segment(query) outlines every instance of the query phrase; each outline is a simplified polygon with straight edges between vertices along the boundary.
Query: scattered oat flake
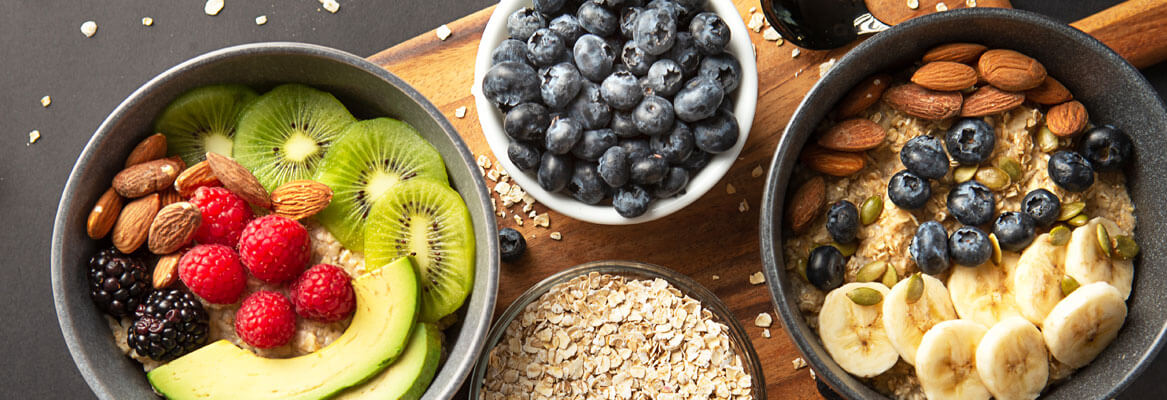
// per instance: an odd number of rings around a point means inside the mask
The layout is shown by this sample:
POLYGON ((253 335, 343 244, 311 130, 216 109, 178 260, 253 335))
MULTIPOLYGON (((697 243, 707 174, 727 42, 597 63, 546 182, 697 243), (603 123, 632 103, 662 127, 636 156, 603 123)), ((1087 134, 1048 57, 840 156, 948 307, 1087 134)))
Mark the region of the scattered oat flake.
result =
POLYGON ((766 328, 762 330, 762 336, 765 338, 770 338, 771 336, 771 334, 770 329, 766 328))
POLYGON ((562 235, 561 233, 557 231, 558 232, 553 232, 549 235, 551 239, 558 241, 562 240, 562 235))
POLYGON ((943 2, 938 2, 940 3, 937 3, 935 9, 939 12, 947 11, 948 9, 947 5, 943 2))
POLYGON ((496 215, 501 218, 505 218, 506 216, 506 211, 504 210, 499 210, 496 215))
POLYGON ((439 39, 443 41, 447 39, 452 33, 451 29, 447 25, 443 24, 436 28, 435 34, 439 39))
POLYGON ((86 37, 90 37, 94 36, 97 30, 97 26, 96 22, 89 20, 91 21, 86 21, 81 24, 80 30, 86 37))
POLYGON ((747 212, 749 209, 749 205, 747 200, 743 199, 739 204, 738 208, 740 213, 741 212, 747 212))
POLYGON ((214 16, 218 14, 224 7, 224 0, 207 0, 204 6, 204 13, 210 16, 214 16))
POLYGON ((751 7, 748 9, 748 13, 752 14, 756 12, 757 8, 755 7, 751 7))
POLYGON ((263 25, 267 23, 268 19, 266 15, 263 15, 256 17, 255 20, 256 25, 263 25))
POLYGON ((42 103, 42 107, 48 107, 51 103, 51 97, 47 95, 44 95, 40 100, 41 105, 42 103))
POLYGON ((751 172, 751 176, 756 178, 761 176, 764 172, 764 170, 761 165, 757 165, 751 172))
POLYGON ((529 194, 525 194, 522 198, 522 202, 526 204, 533 204, 535 203, 535 199, 531 196, 529 194))
POLYGON ((712 275, 711 278, 712 280, 716 280, 715 281, 720 279, 720 276, 715 274, 716 275, 712 275))
POLYGON ((494 169, 490 169, 492 170, 487 171, 485 175, 489 179, 493 181, 498 181, 498 180, 500 176, 498 171, 494 169))
POLYGON ((463 106, 459 107, 455 110, 455 116, 458 118, 464 118, 466 115, 467 111, 467 107, 463 106))
POLYGON ((800 54, 801 53, 800 49, 796 48, 792 50, 791 55, 792 58, 797 58, 800 54))
POLYGON ((784 44, 784 40, 781 38, 780 38, 775 41, 776 45, 777 46, 781 46, 784 44))
POLYGON ((491 168, 492 164, 492 163, 488 156, 484 155, 479 155, 476 159, 477 165, 484 168, 491 168))
POLYGON ((40 138, 41 136, 39 130, 33 130, 29 132, 28 137, 29 137, 28 142, 29 145, 36 143, 40 138))
POLYGON ((796 358, 791 361, 795 370, 796 370, 804 368, 808 365, 807 364, 803 358, 799 357, 796 358))
POLYGON ((154 21, 152 17, 143 17, 141 20, 141 24, 145 26, 152 26, 154 21))
POLYGON ((976 7, 977 5, 977 4, 976 0, 966 0, 965 3, 967 7, 976 7))
POLYGON ((335 13, 339 10, 340 4, 335 0, 319 0, 323 8, 331 13, 335 13))
POLYGON ((819 67, 819 74, 820 78, 825 76, 829 71, 831 69, 832 69, 836 62, 836 58, 832 58, 827 61, 820 64, 819 67))
POLYGON ((919 6, 919 1, 917 0, 907 0, 907 7, 913 10, 917 9, 919 6))
POLYGON ((539 214, 533 217, 533 221, 536 226, 541 227, 547 228, 550 224, 549 216, 546 212, 542 214, 539 214))
POLYGON ((816 379, 817 380, 816 374, 813 369, 810 369, 808 370, 812 379, 816 379))
MULTIPOLYGON (((532 219, 536 217, 537 213, 535 211, 531 210, 530 209, 528 216, 528 218, 532 219)), ((524 210, 524 212, 528 212, 528 210, 524 210)))
POLYGON ((781 35, 772 27, 766 29, 763 33, 763 39, 769 41, 776 41, 782 39, 781 35))
POLYGON ((522 207, 522 211, 525 212, 534 212, 533 210, 533 206, 532 204, 524 203, 524 205, 522 207))
POLYGON ((501 195, 505 195, 509 190, 511 186, 509 183, 505 182, 500 182, 494 186, 494 191, 497 193, 501 195))
POLYGON ((764 15, 759 13, 751 13, 750 19, 747 24, 748 28, 756 32, 760 32, 765 24, 764 15))
POLYGON ((736 188, 731 184, 727 183, 726 186, 726 193, 731 195, 736 193, 736 188))
POLYGON ((514 215, 513 218, 515 222, 518 226, 523 226, 523 220, 521 216, 519 215, 514 215))
POLYGON ((749 276, 749 283, 753 285, 757 285, 765 282, 765 278, 763 273, 760 271, 749 276))
POLYGON ((764 312, 759 314, 755 319, 754 324, 759 327, 765 328, 769 328, 772 324, 772 317, 767 313, 764 312))

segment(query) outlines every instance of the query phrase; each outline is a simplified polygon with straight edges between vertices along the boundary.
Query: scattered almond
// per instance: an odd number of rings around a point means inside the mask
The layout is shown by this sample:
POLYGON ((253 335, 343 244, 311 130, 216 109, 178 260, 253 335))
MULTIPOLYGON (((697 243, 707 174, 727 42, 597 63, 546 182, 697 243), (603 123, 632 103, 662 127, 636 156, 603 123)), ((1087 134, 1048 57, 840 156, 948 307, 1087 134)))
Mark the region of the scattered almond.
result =
POLYGON ((882 96, 883 101, 892 107, 913 116, 931 120, 939 120, 955 116, 959 113, 963 99, 960 92, 947 92, 933 91, 916 84, 909 83, 896 86, 888 89, 882 96))
POLYGON ((95 239, 100 239, 106 236, 113 227, 119 216, 123 206, 124 201, 122 197, 118 195, 114 189, 110 188, 99 198, 89 215, 87 219, 87 233, 90 238, 95 239))
POLYGON ((328 206, 334 193, 327 185, 311 180, 296 180, 284 184, 272 191, 270 198, 274 213, 295 220, 300 220, 314 215, 328 206))
POLYGON ((1046 71, 1043 65, 1034 59, 1016 51, 1004 49, 992 49, 982 54, 978 61, 978 72, 985 81, 998 88, 1008 91, 1024 91, 1037 87, 1046 79, 1046 71))
POLYGON ((1039 104, 1048 105, 1060 104, 1069 101, 1073 99, 1072 93, 1067 88, 1054 78, 1047 75, 1041 84, 1036 87, 1025 92, 1026 97, 1028 100, 1039 104))
POLYGON ((152 284, 155 289, 162 289, 168 287, 177 281, 178 277, 177 267, 183 253, 173 253, 159 258, 153 272, 152 284))
POLYGON ((1083 104, 1075 100, 1073 100, 1050 108, 1046 116, 1046 125, 1052 133, 1060 137, 1068 137, 1076 134, 1082 131, 1088 123, 1088 114, 1086 109, 1083 104))
POLYGON ((876 147, 882 143, 886 137, 886 131, 880 125, 865 118, 854 118, 840 122, 829 129, 818 138, 817 143, 821 147, 832 150, 855 152, 868 150, 876 147))
POLYGON ((128 198, 138 198, 167 188, 171 186, 182 169, 180 164, 171 159, 157 159, 128 167, 116 175, 113 180, 113 187, 119 195, 128 198))
POLYGON ((112 235, 112 241, 116 248, 123 253, 130 254, 137 250, 147 239, 152 222, 160 207, 159 194, 155 193, 132 201, 123 208, 113 228, 112 235))
POLYGON ((167 141, 165 135, 158 133, 148 137, 135 146, 126 159, 124 167, 129 167, 138 164, 159 159, 164 157, 167 151, 167 141))
POLYGON ((979 89, 967 97, 964 101, 960 115, 966 117, 974 117, 995 114, 1010 110, 1022 104, 1025 99, 1025 95, 1018 92, 1010 92, 1004 91, 992 86, 984 86, 979 89))
POLYGON ((203 160, 190 167, 185 170, 176 178, 174 186, 178 193, 184 197, 190 198, 199 187, 208 186, 213 187, 222 185, 215 175, 207 161, 203 160))
POLYGON ((879 101, 880 98, 888 87, 892 78, 886 74, 877 74, 867 78, 849 91, 838 104, 836 108, 837 113, 840 118, 845 118, 858 115, 864 110, 879 101))
POLYGON ((271 201, 268 193, 251 172, 231 158, 212 152, 207 152, 206 159, 214 174, 219 180, 223 186, 249 203, 254 206, 267 209, 271 207, 271 201))
POLYGON ((787 209, 787 218, 790 222, 792 230, 796 233, 800 232, 806 229, 817 216, 825 202, 825 183, 822 177, 815 177, 805 183, 795 192, 787 209))
POLYGON ((148 247, 151 252, 158 255, 173 253, 192 240, 201 223, 201 214, 198 208, 189 202, 179 202, 163 207, 155 216, 149 228, 148 239, 148 247))
POLYGON ((958 91, 973 86, 978 81, 977 72, 971 67, 962 63, 947 61, 935 61, 923 65, 910 77, 912 82, 931 90, 942 91, 958 91))
POLYGON ((829 150, 816 146, 807 146, 803 151, 799 159, 810 168, 824 174, 841 177, 853 174, 861 170, 865 165, 866 161, 862 153, 841 152, 829 150))
POLYGON ((756 285, 760 284, 765 283, 765 277, 762 271, 754 273, 749 276, 749 283, 752 285, 756 285))
POLYGON ((935 47, 926 52, 923 57, 923 62, 928 63, 939 61, 948 61, 972 65, 987 49, 987 47, 979 44, 971 43, 950 43, 935 47))

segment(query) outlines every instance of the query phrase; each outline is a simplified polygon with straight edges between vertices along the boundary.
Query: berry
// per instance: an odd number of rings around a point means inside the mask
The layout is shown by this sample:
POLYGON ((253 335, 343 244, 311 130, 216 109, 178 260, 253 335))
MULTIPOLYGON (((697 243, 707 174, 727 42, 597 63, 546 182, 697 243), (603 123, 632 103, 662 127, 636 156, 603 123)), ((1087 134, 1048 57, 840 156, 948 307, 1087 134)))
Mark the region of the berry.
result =
POLYGON ((127 338, 128 345, 140 355, 145 356, 157 361, 168 361, 193 351, 206 344, 209 330, 208 315, 194 294, 176 289, 164 289, 152 293, 135 311, 136 319, 128 329, 127 338))
POLYGON ((943 226, 938 221, 927 221, 919 226, 909 246, 909 253, 919 269, 926 274, 935 275, 943 273, 950 267, 949 260, 949 254, 948 235, 943 226))
POLYGON ((567 55, 567 50, 565 42, 559 34, 547 28, 541 28, 534 32, 527 41, 527 53, 528 57, 533 64, 537 66, 550 66, 565 59, 567 55))
POLYGON ((633 40, 638 47, 653 55, 660 55, 669 51, 677 37, 676 16, 665 10, 656 8, 654 9, 646 9, 638 14, 633 32, 633 40))
POLYGON ((702 57, 695 44, 692 35, 687 32, 679 32, 676 37, 675 42, 672 48, 669 52, 668 58, 675 61, 681 68, 685 76, 690 76, 696 73, 702 57))
POLYGON ((626 150, 628 154, 628 160, 633 161, 648 156, 652 154, 651 146, 647 140, 640 139, 621 140, 618 145, 626 150))
POLYGON ((672 104, 666 98, 651 94, 647 94, 633 112, 633 120, 635 125, 640 132, 649 136, 653 136, 665 133, 672 127, 675 116, 672 104))
POLYGON ((587 204, 595 204, 600 202, 606 196, 605 185, 597 171, 596 163, 588 163, 582 162, 576 163, 573 175, 567 187, 568 194, 580 202, 587 204))
POLYGON ((236 252, 230 248, 219 244, 204 244, 193 247, 181 257, 178 267, 180 280, 196 295, 211 304, 230 304, 236 302, 245 288, 247 279, 245 271, 236 252))
POLYGON ((614 188, 621 187, 629 181, 630 177, 630 168, 628 155, 628 151, 624 148, 620 146, 612 146, 598 159, 597 172, 602 180, 610 187, 614 188))
POLYGON ((253 217, 252 210, 244 200, 223 187, 199 187, 188 201, 199 209, 201 216, 201 222, 193 240, 201 244, 220 244, 233 248, 237 245, 240 234, 246 225, 253 217))
POLYGON ((652 187, 652 195, 656 198, 660 199, 672 197, 683 192, 689 180, 689 175, 688 171, 680 167, 671 167, 663 180, 656 185, 652 187))
POLYGON ((927 201, 931 196, 931 188, 928 180, 908 170, 903 170, 896 173, 889 181, 887 191, 889 199, 900 208, 910 210, 918 209, 924 206, 927 201))
POLYGON ((568 62, 563 62, 540 71, 540 94, 543 101, 550 108, 559 109, 567 106, 578 94, 582 85, 583 79, 574 65, 568 62))
POLYGON ((999 246, 1005 250, 1019 252, 1028 246, 1035 238, 1036 220, 1027 214, 1013 211, 1009 211, 1001 213, 992 225, 992 232, 997 238, 999 246))
POLYGON ((553 120, 547 130, 545 138, 545 147, 547 151, 556 154, 565 154, 571 151, 572 147, 579 141, 582 136, 582 128, 580 124, 569 118, 562 118, 553 120))
POLYGON ((546 26, 546 21, 543 17, 542 14, 531 8, 522 8, 508 16, 506 26, 510 37, 524 42, 539 29, 546 26))
POLYGON ((618 140, 614 132, 610 129, 597 129, 584 131, 581 138, 572 149, 571 153, 575 156, 583 160, 590 161, 596 161, 607 149, 616 145, 618 140))
POLYGON ((712 156, 711 154, 695 148, 689 155, 689 156, 680 162, 679 165, 688 170, 693 174, 695 174, 706 166, 710 160, 712 156))
POLYGON ((992 191, 984 185, 975 181, 967 181, 959 184, 950 191, 947 197, 947 207, 950 213, 961 223, 967 225, 982 225, 992 221, 995 209, 995 197, 992 191))
POLYGON ((603 37, 611 36, 618 29, 618 18, 616 14, 596 3, 592 1, 585 1, 578 9, 576 13, 577 18, 581 27, 588 32, 603 37))
POLYGON ((510 110, 504 118, 503 127, 505 133, 513 139, 522 140, 534 140, 543 136, 549 124, 549 117, 547 109, 538 103, 524 103, 510 110))
POLYGON ((584 30, 580 25, 578 20, 574 15, 568 14, 564 14, 555 18, 549 23, 548 28, 560 35, 566 45, 571 46, 576 42, 578 38, 584 34, 584 30))
POLYGON ((593 81, 598 82, 603 80, 611 71, 616 55, 611 45, 599 36, 589 33, 581 36, 575 43, 573 47, 573 55, 575 64, 583 76, 593 81))
POLYGON ((573 161, 570 156, 562 155, 558 155, 548 152, 543 154, 539 166, 537 173, 537 181, 542 188, 550 192, 555 192, 564 188, 569 182, 573 172, 573 161))
POLYGON ((927 135, 921 135, 907 141, 901 150, 899 157, 906 169, 924 178, 936 180, 943 178, 949 171, 949 160, 941 140, 933 136, 927 135))
POLYGON ((1059 151, 1050 156, 1048 163, 1048 173, 1052 181, 1067 191, 1076 192, 1081 192, 1089 188, 1094 183, 1094 172, 1089 163, 1083 156, 1077 153, 1068 151, 1059 151))
POLYGON ((511 228, 501 228, 499 232, 500 257, 502 261, 509 262, 517 261, 525 252, 527 247, 526 242, 521 233, 511 228))
POLYGON ((626 218, 633 218, 644 214, 652 200, 651 196, 645 188, 639 185, 633 184, 628 184, 617 189, 612 201, 612 203, 618 214, 626 218))
POLYGON ((526 43, 513 39, 505 39, 491 52, 492 66, 506 61, 522 63, 528 63, 526 43))
POLYGON ((833 204, 828 211, 826 227, 833 240, 838 243, 850 243, 856 240, 859 227, 859 221, 858 208, 851 201, 841 200, 833 204))
POLYGON ((600 93, 610 107, 614 109, 623 110, 627 110, 632 108, 639 104, 644 92, 639 85, 637 78, 631 72, 620 71, 612 74, 604 79, 600 87, 600 93))
POLYGON ((685 159, 695 147, 695 140, 692 132, 688 126, 682 122, 677 121, 670 132, 664 135, 654 136, 650 138, 650 146, 653 152, 660 155, 667 161, 672 164, 678 163, 685 159))
POLYGON ((716 55, 722 53, 730 40, 731 34, 730 29, 721 18, 712 12, 703 12, 693 17, 689 25, 689 31, 692 36, 697 47, 700 51, 707 55, 716 55))
POLYGON ((355 308, 355 296, 351 282, 351 278, 346 271, 334 265, 324 264, 319 264, 310 268, 298 277, 290 287, 290 295, 296 314, 304 318, 327 323, 341 320, 351 314, 355 308))
POLYGON ((561 9, 565 5, 565 0, 533 0, 533 8, 537 11, 545 15, 550 15, 555 13, 561 9))
POLYGON ((664 179, 669 169, 668 162, 659 155, 655 154, 650 156, 638 159, 632 162, 630 168, 631 182, 641 185, 650 185, 655 184, 664 179))
POLYGON ((237 336, 249 345, 262 349, 281 346, 289 342, 295 333, 296 319, 292 304, 284 295, 271 291, 258 291, 248 296, 242 303, 235 316, 234 327, 237 336))
POLYGON ((622 36, 629 39, 634 37, 634 33, 636 25, 636 19, 643 10, 641 7, 626 7, 621 10, 619 22, 619 30, 622 36))
POLYGON ((809 256, 806 271, 807 280, 818 289, 826 292, 838 287, 843 283, 845 266, 845 261, 844 257, 838 249, 832 246, 826 245, 816 247, 812 250, 809 256))
POLYGON ((679 91, 674 99, 677 118, 687 122, 696 122, 713 116, 717 111, 723 100, 725 93, 720 85, 715 81, 706 77, 699 76, 688 81, 679 91))
POLYGON ((610 127, 619 138, 631 138, 640 136, 640 133, 637 129, 631 111, 617 111, 612 114, 612 117, 610 123, 610 127))
POLYGON ((90 296, 99 309, 114 317, 122 317, 130 315, 150 293, 152 284, 150 273, 144 263, 137 258, 122 253, 114 248, 108 248, 100 251, 90 258, 89 265, 88 278, 90 289, 90 296))
POLYGON ((501 108, 508 108, 540 98, 539 83, 536 71, 530 66, 524 63, 511 61, 505 61, 494 65, 488 70, 483 79, 482 87, 483 93, 488 99, 501 108))
POLYGON ((1083 136, 1079 143, 1078 152, 1086 159, 1095 170, 1100 172, 1119 169, 1131 158, 1133 147, 1130 137, 1120 129, 1109 125, 1091 128, 1083 136))
POLYGON ((712 117, 697 122, 693 127, 696 147, 706 152, 715 154, 725 152, 733 148, 739 138, 739 128, 737 120, 731 112, 723 108, 717 111, 712 117))
POLYGON ((256 278, 269 283, 279 283, 292 280, 303 271, 310 258, 310 239, 306 228, 298 222, 279 215, 269 215, 257 219, 248 224, 241 236, 239 247, 240 260, 256 278))
POLYGON ((718 55, 714 56, 709 56, 701 60, 698 70, 698 75, 715 81, 721 86, 725 93, 733 92, 739 85, 741 77, 741 67, 737 59, 730 55, 718 55))
POLYGON ((946 147, 951 157, 963 165, 976 165, 986 160, 992 152, 996 141, 994 130, 990 125, 980 118, 962 118, 953 123, 946 133, 945 139, 946 147))
POLYGON ((656 56, 648 54, 638 47, 632 42, 625 42, 621 51, 621 59, 622 65, 627 66, 630 72, 637 76, 642 76, 646 74, 650 68, 657 60, 656 56))
POLYGON ((526 142, 515 141, 511 141, 508 145, 507 151, 508 157, 515 166, 524 171, 533 171, 537 169, 540 161, 541 153, 537 147, 526 142))
POLYGON ((598 84, 588 81, 582 81, 580 90, 576 98, 569 103, 567 111, 569 117, 579 122, 584 129, 598 129, 605 128, 610 122, 612 115, 611 108, 603 98, 598 84))
POLYGON ((1060 199, 1051 192, 1045 189, 1037 189, 1028 193, 1021 202, 1021 211, 1033 218, 1038 225, 1046 227, 1055 222, 1060 213, 1061 207, 1060 199))
POLYGON ((644 78, 641 79, 639 83, 646 92, 660 96, 674 96, 682 87, 684 74, 680 66, 676 61, 669 59, 662 59, 653 63, 648 70, 644 78))
POLYGON ((973 267, 978 266, 988 261, 992 254, 992 246, 986 233, 977 227, 969 226, 963 226, 954 231, 951 236, 948 243, 951 260, 955 263, 960 265, 973 267))

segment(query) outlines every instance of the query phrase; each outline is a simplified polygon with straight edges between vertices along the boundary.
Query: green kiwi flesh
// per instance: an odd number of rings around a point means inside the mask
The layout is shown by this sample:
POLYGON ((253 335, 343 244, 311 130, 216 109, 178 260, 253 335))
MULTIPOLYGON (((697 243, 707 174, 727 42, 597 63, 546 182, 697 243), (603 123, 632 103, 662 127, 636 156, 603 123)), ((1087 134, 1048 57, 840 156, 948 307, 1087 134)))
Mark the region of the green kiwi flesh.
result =
POLYGON ((447 175, 440 153, 407 123, 392 118, 378 118, 350 124, 333 144, 320 163, 319 170, 316 180, 330 187, 333 192, 333 199, 329 206, 317 215, 317 220, 349 250, 363 252, 365 222, 373 204, 400 183, 413 179, 430 179, 448 185, 447 175))
POLYGON ((234 159, 252 172, 266 189, 270 191, 291 180, 309 179, 315 176, 318 166, 331 145, 338 139, 344 129, 356 120, 338 99, 328 93, 301 84, 287 84, 276 87, 256 100, 241 114, 235 139, 234 150, 234 159))
POLYGON ((422 285, 422 304, 419 319, 424 322, 435 322, 461 307, 472 286, 475 270, 475 238, 470 215, 460 195, 444 183, 422 179, 411 179, 397 185, 374 205, 370 213, 365 233, 366 265, 382 265, 404 256, 414 256, 422 285))
POLYGON ((204 160, 206 152, 214 152, 231 158, 234 137, 241 112, 259 95, 253 90, 243 85, 224 84, 199 87, 186 92, 170 103, 161 113, 155 123, 155 131, 166 135, 169 155, 181 157, 188 166, 204 160))

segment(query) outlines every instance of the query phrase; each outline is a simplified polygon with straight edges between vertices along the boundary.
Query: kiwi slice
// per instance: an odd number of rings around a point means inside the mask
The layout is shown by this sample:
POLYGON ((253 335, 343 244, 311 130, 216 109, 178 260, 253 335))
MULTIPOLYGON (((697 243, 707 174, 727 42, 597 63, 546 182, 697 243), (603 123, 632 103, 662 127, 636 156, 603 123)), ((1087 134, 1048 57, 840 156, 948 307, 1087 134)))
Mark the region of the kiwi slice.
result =
POLYGON ((327 208, 317 215, 317 219, 347 248, 354 251, 363 252, 365 222, 374 203, 399 183, 413 179, 428 179, 447 184, 448 180, 442 158, 435 148, 423 138, 407 123, 389 118, 379 118, 350 124, 321 160, 316 180, 330 187, 334 193, 333 200, 327 208))
POLYGON ((213 152, 232 157, 233 138, 241 112, 259 95, 253 90, 243 85, 225 84, 200 87, 186 92, 173 101, 162 111, 155 124, 155 131, 166 135, 169 155, 181 157, 187 165, 193 165, 204 159, 207 152, 213 152))
POLYGON ((413 256, 423 285, 420 321, 435 322, 458 309, 463 303, 472 286, 475 264, 475 238, 470 215, 460 195, 448 186, 437 181, 422 179, 411 179, 397 185, 374 204, 369 216, 365 234, 366 264, 372 266, 383 265, 403 256, 413 256))
POLYGON ((277 87, 255 100, 241 115, 235 139, 234 159, 252 172, 266 189, 270 191, 291 180, 310 179, 316 174, 318 165, 329 148, 339 137, 344 128, 356 120, 349 111, 331 94, 301 84, 286 84, 277 87))

